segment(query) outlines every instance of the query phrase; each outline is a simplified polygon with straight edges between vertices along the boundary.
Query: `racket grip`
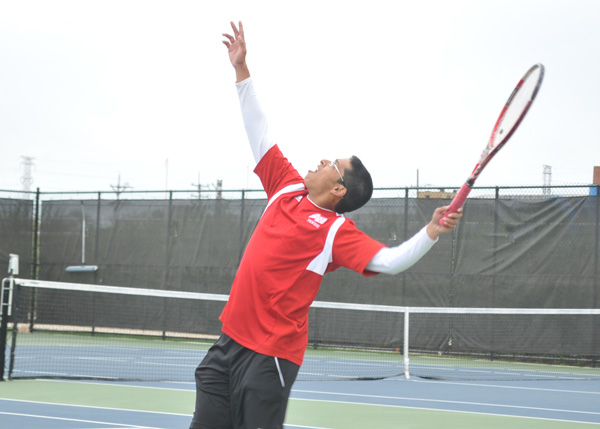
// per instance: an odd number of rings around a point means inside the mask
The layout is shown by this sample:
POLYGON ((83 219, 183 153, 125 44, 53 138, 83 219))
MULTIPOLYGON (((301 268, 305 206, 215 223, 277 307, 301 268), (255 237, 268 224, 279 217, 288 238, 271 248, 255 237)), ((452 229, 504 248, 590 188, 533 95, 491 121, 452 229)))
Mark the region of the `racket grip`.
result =
POLYGON ((439 221, 440 225, 445 226, 445 220, 449 214, 455 213, 461 208, 465 201, 472 188, 465 182, 457 194, 452 201, 449 208, 439 221))

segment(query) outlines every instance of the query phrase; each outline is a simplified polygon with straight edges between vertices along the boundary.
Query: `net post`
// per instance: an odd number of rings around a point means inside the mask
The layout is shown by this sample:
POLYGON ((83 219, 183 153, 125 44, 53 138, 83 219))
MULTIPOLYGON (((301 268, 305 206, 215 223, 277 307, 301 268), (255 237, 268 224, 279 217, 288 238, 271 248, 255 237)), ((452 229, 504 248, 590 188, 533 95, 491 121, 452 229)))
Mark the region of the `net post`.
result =
MULTIPOLYGON (((97 196, 96 219, 95 244, 94 242, 94 261, 95 265, 98 265, 99 247, 100 225, 101 215, 102 193, 98 191, 97 196)), ((97 277, 97 272, 94 272, 94 283, 96 283, 97 277)))
POLYGON ((5 361, 7 341, 7 334, 8 320, 10 309, 11 279, 7 278, 2 280, 0 291, 0 381, 5 381, 4 375, 5 373, 5 361))
POLYGON ((31 272, 30 274, 32 279, 39 279, 39 262, 40 250, 39 245, 40 225, 41 221, 40 216, 40 190, 39 186, 36 190, 34 216, 34 222, 32 246, 32 257, 30 270, 31 272))
POLYGON ((595 232, 595 237, 594 260, 594 287, 593 308, 597 308, 600 306, 598 290, 599 290, 600 274, 600 183, 596 187, 596 195, 595 197, 596 205, 595 232))
POLYGON ((10 303, 10 308, 15 311, 12 311, 12 332, 10 349, 8 371, 8 379, 10 380, 12 377, 14 367, 16 346, 18 331, 18 305, 16 304, 18 301, 18 295, 19 291, 18 284, 15 278, 11 276, 11 290, 15 304, 14 305, 11 298, 10 303))
POLYGON ((0 381, 5 381, 4 376, 5 359, 6 339, 6 330, 7 318, 4 313, 4 286, 8 279, 3 279, 1 284, 0 291, 0 381))
POLYGON ((404 365, 404 374, 406 380, 410 379, 409 364, 409 310, 407 306, 404 312, 404 334, 403 343, 404 365))

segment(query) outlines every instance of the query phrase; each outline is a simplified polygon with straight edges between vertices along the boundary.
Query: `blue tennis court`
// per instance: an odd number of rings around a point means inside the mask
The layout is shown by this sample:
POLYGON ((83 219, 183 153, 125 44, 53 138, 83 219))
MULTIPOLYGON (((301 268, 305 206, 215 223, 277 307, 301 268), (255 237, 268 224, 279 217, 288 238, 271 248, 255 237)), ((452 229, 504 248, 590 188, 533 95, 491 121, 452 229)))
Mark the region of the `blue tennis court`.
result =
MULTIPOLYGON (((203 359, 209 343, 167 341, 110 337, 102 341, 91 337, 87 340, 77 337, 77 344, 68 334, 37 334, 20 335, 25 339, 19 346, 19 352, 14 358, 11 378, 54 378, 124 380, 130 379, 153 381, 163 380, 191 382, 196 365, 203 359)), ((453 380, 549 380, 558 379, 577 380, 600 379, 600 369, 593 367, 583 367, 469 358, 465 359, 445 356, 416 355, 411 358, 411 373, 422 378, 453 380)), ((347 350, 308 350, 298 380, 342 380, 390 378, 404 373, 402 355, 395 353, 371 352, 347 350)), ((6 362, 10 357, 10 349, 6 350, 6 362)))
MULTIPOLYGON (((595 380, 568 380, 513 382, 458 382, 396 378, 376 381, 345 381, 297 382, 293 390, 286 419, 286 428, 385 428, 408 427, 428 427, 440 425, 451 428, 490 427, 564 428, 600 424, 600 382, 595 380)), ((0 427, 89 429, 94 428, 186 428, 189 424, 194 402, 194 387, 193 383, 108 382, 51 380, 20 380, 0 383, 0 427)))

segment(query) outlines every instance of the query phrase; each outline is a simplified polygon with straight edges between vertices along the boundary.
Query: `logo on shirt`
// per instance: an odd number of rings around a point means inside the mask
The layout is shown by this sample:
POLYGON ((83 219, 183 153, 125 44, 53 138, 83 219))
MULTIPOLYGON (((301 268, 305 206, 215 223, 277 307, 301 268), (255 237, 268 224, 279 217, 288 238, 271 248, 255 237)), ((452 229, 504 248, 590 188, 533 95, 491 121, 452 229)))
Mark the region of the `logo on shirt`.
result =
POLYGON ((307 220, 307 222, 318 228, 322 225, 327 221, 327 218, 317 213, 316 214, 310 215, 307 220))

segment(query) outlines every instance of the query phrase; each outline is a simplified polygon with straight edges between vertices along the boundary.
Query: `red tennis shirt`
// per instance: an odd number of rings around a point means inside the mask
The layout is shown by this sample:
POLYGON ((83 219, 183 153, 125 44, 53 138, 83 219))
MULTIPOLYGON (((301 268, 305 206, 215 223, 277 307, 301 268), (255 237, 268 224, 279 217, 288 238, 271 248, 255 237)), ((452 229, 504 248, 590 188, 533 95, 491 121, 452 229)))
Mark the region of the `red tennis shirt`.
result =
POLYGON ((367 264, 384 245, 357 229, 354 222, 337 213, 317 206, 310 200, 302 177, 275 145, 261 158, 254 172, 260 177, 268 198, 268 204, 248 244, 234 280, 228 301, 220 317, 223 332, 240 344, 259 353, 285 359, 301 366, 308 340, 308 315, 310 306, 317 294, 324 274, 343 266, 367 276, 377 274, 366 270, 367 264))

